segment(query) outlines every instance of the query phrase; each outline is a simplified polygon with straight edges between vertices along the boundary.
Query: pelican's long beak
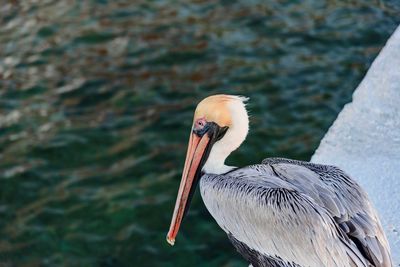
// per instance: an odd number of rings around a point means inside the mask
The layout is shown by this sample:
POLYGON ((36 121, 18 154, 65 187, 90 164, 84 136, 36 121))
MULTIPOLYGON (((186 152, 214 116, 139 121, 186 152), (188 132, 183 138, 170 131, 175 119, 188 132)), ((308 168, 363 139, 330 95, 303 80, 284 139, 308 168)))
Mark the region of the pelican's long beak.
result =
POLYGON ((200 172, 209 151, 210 136, 206 133, 201 136, 199 136, 192 131, 189 140, 188 148, 183 172, 181 181, 177 197, 172 219, 168 234, 167 235, 167 241, 170 245, 174 245, 175 239, 179 230, 182 220, 195 188, 194 188, 197 183, 196 179, 199 179, 200 172))

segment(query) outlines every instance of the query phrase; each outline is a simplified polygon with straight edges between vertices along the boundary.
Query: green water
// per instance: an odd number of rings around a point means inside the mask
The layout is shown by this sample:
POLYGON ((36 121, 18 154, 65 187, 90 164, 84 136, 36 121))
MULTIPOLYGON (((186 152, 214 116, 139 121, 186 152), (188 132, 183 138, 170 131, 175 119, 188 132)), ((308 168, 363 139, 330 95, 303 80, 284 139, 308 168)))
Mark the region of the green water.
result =
POLYGON ((235 253, 222 230, 214 222, 197 195, 173 248, 165 242, 185 155, 188 132, 196 103, 206 96, 215 93, 243 94, 250 97, 251 132, 243 145, 227 162, 237 166, 259 162, 266 157, 274 155, 308 160, 324 134, 365 74, 372 61, 400 21, 400 5, 399 1, 337 1, 333 0, 279 1, 164 1, 52 1, 3 1, 0 9, 0 266, 142 266, 246 266, 240 256, 235 253))

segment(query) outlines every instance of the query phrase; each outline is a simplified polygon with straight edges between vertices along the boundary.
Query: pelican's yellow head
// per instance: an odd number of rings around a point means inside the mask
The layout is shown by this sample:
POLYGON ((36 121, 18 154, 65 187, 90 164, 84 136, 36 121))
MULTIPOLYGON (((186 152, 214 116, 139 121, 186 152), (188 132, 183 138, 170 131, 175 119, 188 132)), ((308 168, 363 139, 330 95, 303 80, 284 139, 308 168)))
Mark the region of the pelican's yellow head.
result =
POLYGON ((233 117, 236 113, 237 108, 243 112, 244 108, 244 102, 248 100, 248 98, 240 96, 228 95, 221 94, 219 95, 213 95, 206 98, 201 101, 197 106, 194 116, 194 123, 198 119, 204 119, 208 122, 214 122, 221 127, 230 127, 232 124, 233 117))
POLYGON ((244 97, 223 94, 210 96, 202 100, 198 105, 195 111, 183 173, 181 182, 169 231, 167 237, 168 242, 173 245, 183 217, 187 211, 197 183, 203 173, 212 173, 219 174, 227 172, 233 168, 225 165, 224 162, 228 155, 234 150, 244 141, 248 131, 248 117, 244 102, 248 99, 244 97))
POLYGON ((208 122, 214 122, 221 127, 225 127, 225 126, 229 127, 231 125, 232 119, 231 111, 229 107, 229 103, 237 98, 229 95, 214 95, 206 98, 201 101, 197 106, 194 116, 194 123, 198 119, 204 119, 208 122))

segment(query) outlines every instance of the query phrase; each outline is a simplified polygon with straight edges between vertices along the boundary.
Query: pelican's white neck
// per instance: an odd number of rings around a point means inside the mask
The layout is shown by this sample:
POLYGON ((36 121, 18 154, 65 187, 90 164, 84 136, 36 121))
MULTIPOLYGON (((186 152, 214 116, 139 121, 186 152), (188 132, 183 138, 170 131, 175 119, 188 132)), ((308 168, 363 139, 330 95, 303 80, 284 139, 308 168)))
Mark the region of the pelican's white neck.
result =
POLYGON ((249 129, 249 121, 247 112, 243 101, 248 99, 241 97, 235 97, 232 101, 227 104, 231 112, 231 117, 232 121, 230 126, 223 138, 216 142, 213 146, 211 150, 208 158, 202 170, 206 173, 215 174, 222 174, 227 172, 233 169, 235 167, 227 166, 225 165, 225 161, 228 156, 242 144, 246 137, 249 129))

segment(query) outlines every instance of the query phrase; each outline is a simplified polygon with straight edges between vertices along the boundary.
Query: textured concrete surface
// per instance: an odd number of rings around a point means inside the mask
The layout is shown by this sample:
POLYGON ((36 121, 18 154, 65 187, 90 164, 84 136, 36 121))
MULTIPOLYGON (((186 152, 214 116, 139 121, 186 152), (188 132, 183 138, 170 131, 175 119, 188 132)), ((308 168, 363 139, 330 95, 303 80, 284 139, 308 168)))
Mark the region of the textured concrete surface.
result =
POLYGON ((391 246, 394 266, 400 266, 400 27, 398 27, 371 66, 365 77, 354 93, 352 102, 346 105, 321 142, 312 158, 313 162, 329 164, 338 166, 347 172, 363 186, 368 193, 379 213, 391 246))

